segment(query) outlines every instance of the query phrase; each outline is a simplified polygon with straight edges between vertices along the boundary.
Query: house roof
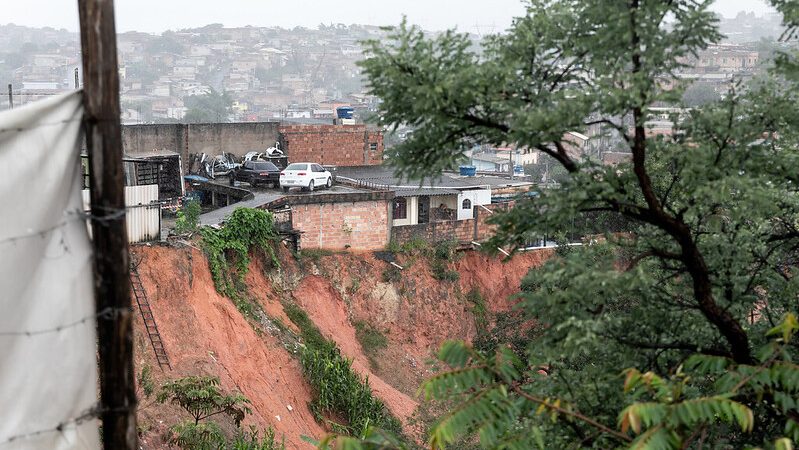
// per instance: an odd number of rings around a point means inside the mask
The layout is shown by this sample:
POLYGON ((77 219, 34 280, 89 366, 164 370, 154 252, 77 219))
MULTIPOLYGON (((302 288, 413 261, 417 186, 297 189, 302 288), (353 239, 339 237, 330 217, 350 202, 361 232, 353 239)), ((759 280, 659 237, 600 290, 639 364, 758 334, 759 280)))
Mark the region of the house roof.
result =
POLYGON ((509 158, 505 157, 500 157, 492 154, 480 153, 476 153, 472 155, 472 159, 475 160, 494 163, 497 164, 509 164, 510 162, 509 158))
POLYGON ((426 196, 449 195, 456 195, 460 193, 460 191, 452 189, 438 188, 422 188, 418 189, 398 189, 394 191, 396 197, 405 197, 426 196))
MULTIPOLYGON (((397 177, 392 168, 385 166, 352 166, 350 167, 337 167, 331 171, 338 178, 343 178, 378 188, 385 188, 397 191, 415 189, 427 189, 440 190, 447 189, 460 191, 481 188, 517 187, 533 185, 528 181, 513 180, 496 176, 462 176, 451 173, 442 173, 437 177, 420 180, 413 180, 397 177)), ((421 195, 436 195, 434 194, 417 194, 421 195)))

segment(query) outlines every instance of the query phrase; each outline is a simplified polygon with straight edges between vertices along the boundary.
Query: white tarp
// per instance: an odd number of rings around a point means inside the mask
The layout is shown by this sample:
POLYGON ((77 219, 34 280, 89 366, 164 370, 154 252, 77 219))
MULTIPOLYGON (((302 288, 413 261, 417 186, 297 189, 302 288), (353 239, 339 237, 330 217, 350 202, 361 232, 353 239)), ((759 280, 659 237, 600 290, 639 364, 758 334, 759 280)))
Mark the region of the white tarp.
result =
POLYGON ((0 246, 0 412, 0 449, 99 449, 98 423, 91 412, 97 403, 96 326, 93 295, 91 249, 82 209, 79 146, 82 111, 80 91, 51 98, 0 113, 0 246))

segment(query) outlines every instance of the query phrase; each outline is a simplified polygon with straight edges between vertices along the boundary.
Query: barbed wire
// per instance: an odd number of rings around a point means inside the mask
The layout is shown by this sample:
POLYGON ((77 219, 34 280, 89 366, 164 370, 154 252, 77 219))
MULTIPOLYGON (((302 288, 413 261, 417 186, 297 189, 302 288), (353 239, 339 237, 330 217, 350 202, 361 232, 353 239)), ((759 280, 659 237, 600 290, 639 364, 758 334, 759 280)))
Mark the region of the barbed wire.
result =
POLYGON ((19 235, 0 239, 0 245, 10 243, 35 237, 44 237, 48 234, 56 230, 65 226, 73 220, 89 220, 96 223, 103 224, 118 220, 124 217, 129 209, 138 207, 140 205, 132 205, 124 208, 101 208, 107 211, 112 211, 108 214, 94 214, 89 211, 84 211, 78 210, 65 212, 67 216, 73 216, 75 217, 65 219, 53 225, 40 230, 34 231, 19 235))
POLYGON ((92 321, 103 318, 116 318, 122 311, 132 312, 134 307, 107 307, 93 314, 72 322, 45 329, 30 331, 0 331, 0 337, 24 336, 28 337, 52 333, 57 333, 83 324, 92 321))
POLYGON ((110 410, 107 408, 102 408, 98 403, 83 412, 79 416, 59 422, 56 426, 49 428, 11 436, 0 442, 0 447, 8 445, 18 441, 28 439, 42 435, 56 432, 61 433, 70 426, 74 425, 76 427, 87 421, 99 418, 102 413, 110 410))

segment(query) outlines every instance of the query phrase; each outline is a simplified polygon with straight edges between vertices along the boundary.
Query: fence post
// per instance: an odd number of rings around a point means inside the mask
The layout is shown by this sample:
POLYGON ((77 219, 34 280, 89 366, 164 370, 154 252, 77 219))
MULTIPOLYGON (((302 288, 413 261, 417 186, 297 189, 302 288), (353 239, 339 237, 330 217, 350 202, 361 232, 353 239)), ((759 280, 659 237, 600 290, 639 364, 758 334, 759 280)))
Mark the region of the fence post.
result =
POLYGON ((102 430, 102 441, 105 449, 138 450, 136 418, 136 400, 133 363, 132 311, 131 307, 128 244, 126 227, 119 96, 119 85, 113 0, 78 0, 84 82, 83 102, 85 111, 84 123, 90 170, 90 191, 92 218, 92 242, 94 249, 95 294, 97 311, 111 310, 113 314, 99 316, 97 320, 102 430))

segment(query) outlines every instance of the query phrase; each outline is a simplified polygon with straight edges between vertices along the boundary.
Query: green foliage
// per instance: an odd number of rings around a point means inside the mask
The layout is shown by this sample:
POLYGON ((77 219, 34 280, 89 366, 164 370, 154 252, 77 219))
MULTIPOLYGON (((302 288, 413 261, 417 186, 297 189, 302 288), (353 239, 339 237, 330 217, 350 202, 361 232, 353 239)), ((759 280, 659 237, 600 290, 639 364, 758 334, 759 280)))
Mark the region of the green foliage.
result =
POLYGON ((718 101, 722 97, 717 93, 716 93, 712 85, 700 83, 694 83, 685 89, 682 99, 686 106, 693 107, 701 106, 718 101))
POLYGON ((240 431, 234 438, 226 448, 233 450, 286 450, 284 439, 279 442, 276 439, 276 435, 274 429, 270 427, 262 431, 264 436, 260 437, 258 430, 251 426, 248 431, 240 431))
POLYGON ((274 266, 280 266, 272 244, 278 236, 271 213, 262 209, 244 208, 238 208, 231 215, 222 228, 218 229, 207 227, 201 229, 203 239, 202 245, 208 259, 213 281, 218 292, 234 298, 237 294, 236 282, 242 283, 249 266, 249 252, 254 249, 258 249, 268 254, 274 266))
POLYGON ((171 434, 168 442, 185 450, 219 450, 225 448, 226 439, 219 426, 213 422, 196 423, 191 421, 185 421, 170 428, 171 434))
POLYGON ((395 283, 401 281, 402 277, 402 271, 398 268, 392 265, 387 265, 383 271, 381 275, 381 280, 385 283, 395 283))
POLYGON ((455 256, 455 247, 457 243, 454 241, 443 241, 435 244, 432 248, 432 254, 430 264, 433 277, 440 281, 458 281, 461 275, 456 271, 449 269, 449 263, 453 261, 455 256))
POLYGON ((367 380, 363 380, 351 368, 352 362, 341 355, 339 350, 332 342, 320 348, 305 347, 301 356, 304 374, 316 393, 311 407, 320 418, 327 413, 341 414, 347 421, 346 425, 333 425, 336 431, 355 436, 363 436, 369 427, 373 426, 397 433, 402 430, 399 421, 390 414, 383 402, 373 396, 367 380))
POLYGON ((363 321, 357 321, 353 324, 355 329, 357 338, 366 356, 371 359, 376 357, 382 349, 388 348, 388 339, 382 332, 367 322, 363 321))
POLYGON ((394 253, 402 254, 417 255, 415 254, 429 255, 431 247, 430 242, 418 237, 413 237, 413 238, 400 244, 394 240, 390 241, 387 247, 387 251, 394 253))
MULTIPOLYGON (((294 304, 285 304, 284 310, 288 316, 300 329, 304 346, 301 353, 303 372, 314 390, 315 395, 311 407, 319 419, 324 419, 324 414, 333 413, 347 420, 347 424, 330 423, 336 432, 354 436, 363 436, 370 427, 375 426, 397 433, 401 431, 400 422, 389 413, 382 401, 374 397, 368 383, 368 379, 364 380, 352 370, 351 362, 341 355, 335 343, 324 338, 305 312, 294 304)), ((371 345, 381 345, 380 338, 370 334, 371 345)))
POLYGON ((194 96, 190 96, 185 99, 185 103, 187 110, 184 121, 188 123, 212 123, 227 122, 232 104, 232 99, 227 92, 220 93, 213 90, 205 95, 194 96))
POLYGON ((486 307, 485 299, 478 288, 472 288, 466 295, 466 299, 472 306, 472 313, 474 317, 476 326, 479 333, 489 325, 487 305, 486 307))
POLYGON ((138 377, 137 384, 138 389, 140 389, 142 394, 145 398, 149 398, 155 391, 155 385, 152 374, 152 367, 148 364, 143 364, 140 372, 138 377))
MULTIPOLYGON (((208 376, 189 376, 164 383, 157 397, 159 403, 169 402, 179 406, 188 412, 194 420, 195 425, 204 419, 220 414, 228 415, 234 422, 238 426, 247 414, 252 413, 249 407, 250 401, 241 394, 224 394, 219 387, 219 378, 208 376)), ((197 430, 190 433, 202 431, 202 436, 211 433, 210 429, 197 430)))
POLYGON ((175 225, 175 232, 180 235, 195 232, 198 228, 201 209, 199 201, 195 200, 189 200, 188 202, 184 203, 181 209, 177 213, 177 219, 175 225))
MULTIPOLYGON (((468 35, 448 31, 431 37, 404 22, 383 38, 366 43, 367 58, 361 63, 372 93, 382 99, 378 120, 387 127, 410 126, 414 132, 395 148, 391 162, 401 176, 432 177, 457 164, 474 144, 536 149, 558 163, 568 174, 556 189, 543 189, 537 197, 519 199, 511 211, 491 215, 497 233, 486 248, 518 249, 539 236, 596 228, 606 236, 593 245, 560 250, 525 280, 514 320, 545 324, 521 346, 506 347, 507 340, 485 341, 480 351, 458 342, 445 345, 439 356, 448 368, 423 386, 427 397, 455 403, 430 434, 430 447, 440 448, 470 437, 486 448, 740 448, 785 446, 798 428, 791 418, 799 416, 792 385, 796 343, 777 345, 766 334, 777 319, 796 310, 799 282, 795 272, 799 242, 799 106, 799 57, 786 52, 776 59, 776 70, 755 84, 734 86, 724 100, 708 103, 676 118, 672 136, 656 136, 646 128, 656 105, 681 105, 682 89, 664 90, 660 79, 673 79, 689 58, 721 39, 708 0, 534 0, 506 33, 486 37, 477 46, 468 35), (578 156, 564 136, 571 132, 587 132, 598 124, 632 159, 612 168, 578 156), (639 380, 626 392, 620 388, 620 372, 639 380), (592 224, 595 213, 609 216, 592 224), (694 376, 700 366, 711 372, 694 376)), ((799 1, 775 0, 793 33, 799 25, 799 1)))
POLYGON ((300 335, 306 347, 311 348, 321 348, 329 345, 329 341, 324 337, 304 310, 294 303, 287 303, 283 305, 284 311, 288 317, 300 330, 300 335))

